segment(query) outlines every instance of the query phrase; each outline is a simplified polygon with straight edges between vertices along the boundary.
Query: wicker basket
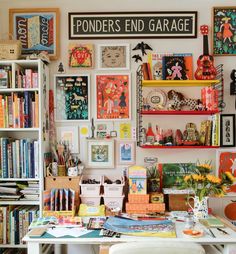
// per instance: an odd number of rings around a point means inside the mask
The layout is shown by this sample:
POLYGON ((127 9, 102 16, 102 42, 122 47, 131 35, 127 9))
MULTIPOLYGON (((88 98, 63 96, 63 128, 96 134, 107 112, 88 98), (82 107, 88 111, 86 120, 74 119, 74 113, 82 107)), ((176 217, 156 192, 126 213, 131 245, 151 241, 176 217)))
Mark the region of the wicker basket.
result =
POLYGON ((22 48, 21 41, 19 40, 10 39, 6 40, 2 39, 1 41, 0 39, 0 57, 1 61, 3 59, 12 60, 19 59, 21 55, 21 46, 22 48))

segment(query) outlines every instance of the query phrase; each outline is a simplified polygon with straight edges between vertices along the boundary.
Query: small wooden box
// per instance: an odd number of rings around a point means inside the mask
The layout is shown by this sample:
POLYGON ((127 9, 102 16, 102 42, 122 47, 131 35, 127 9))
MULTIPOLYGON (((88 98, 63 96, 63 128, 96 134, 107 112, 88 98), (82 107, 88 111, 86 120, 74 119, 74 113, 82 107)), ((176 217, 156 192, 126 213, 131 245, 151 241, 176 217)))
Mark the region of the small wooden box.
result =
POLYGON ((45 188, 46 190, 50 190, 53 188, 70 188, 76 191, 78 191, 80 190, 80 186, 79 184, 80 180, 80 176, 76 177, 60 176, 58 177, 45 177, 45 188))
MULTIPOLYGON (((190 207, 188 203, 188 195, 186 194, 168 194, 168 210, 171 211, 188 211, 190 207)), ((193 207, 193 200, 192 198, 189 202, 192 207, 193 207)))
POLYGON ((164 201, 164 195, 161 193, 154 192, 150 193, 150 203, 155 203, 153 204, 158 203, 163 203, 164 201))

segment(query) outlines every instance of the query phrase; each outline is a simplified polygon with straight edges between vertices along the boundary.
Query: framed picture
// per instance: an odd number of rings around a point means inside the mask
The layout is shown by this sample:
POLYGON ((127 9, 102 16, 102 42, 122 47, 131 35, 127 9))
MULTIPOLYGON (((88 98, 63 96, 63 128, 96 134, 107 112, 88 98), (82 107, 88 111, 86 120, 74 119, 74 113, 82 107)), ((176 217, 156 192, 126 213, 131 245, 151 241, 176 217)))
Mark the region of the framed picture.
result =
POLYGON ((221 114, 220 117, 220 146, 223 147, 235 147, 235 114, 221 114))
POLYGON ((117 140, 116 143, 116 154, 117 164, 124 165, 136 164, 135 163, 135 151, 136 145, 135 141, 131 140, 117 140))
POLYGON ((49 55, 51 60, 56 60, 59 56, 59 45, 60 39, 59 33, 60 29, 59 18, 59 8, 23 8, 21 9, 9 9, 9 33, 16 39, 21 41, 22 45, 22 55, 29 55, 35 53, 39 53, 45 50, 49 55))
POLYGON ((94 53, 93 44, 86 44, 70 43, 68 52, 69 54, 69 67, 85 68, 89 68, 93 67, 94 61, 94 53))
POLYGON ((100 74, 96 76, 96 116, 97 120, 113 120, 111 121, 118 120, 131 120, 131 87, 130 74, 100 74))
MULTIPOLYGON (((234 177, 236 177, 236 148, 229 149, 225 148, 227 149, 218 149, 216 155, 216 170, 218 173, 219 178, 223 172, 231 172, 234 177)), ((236 184, 233 184, 228 188, 227 192, 236 192, 236 184)))
POLYGON ((54 102, 55 112, 55 121, 59 122, 78 121, 89 121, 90 117, 90 82, 89 75, 66 75, 60 74, 62 75, 55 75, 54 86, 54 90, 55 98, 54 102))
POLYGON ((112 140, 94 140, 90 139, 92 140, 88 140, 88 167, 91 168, 114 168, 114 141, 112 140))
POLYGON ((98 65, 98 69, 107 70, 129 70, 130 66, 130 49, 129 44, 99 44, 98 47, 97 53, 98 65))
POLYGON ((233 56, 231 55, 236 55, 235 32, 236 28, 235 18, 236 6, 233 7, 227 6, 223 7, 213 7, 213 25, 212 23, 213 31, 213 55, 220 56, 226 55, 233 56))
POLYGON ((62 127, 57 127, 57 142, 63 142, 69 145, 70 152, 73 153, 79 153, 79 134, 78 136, 79 131, 78 127, 74 126, 64 126, 62 127))

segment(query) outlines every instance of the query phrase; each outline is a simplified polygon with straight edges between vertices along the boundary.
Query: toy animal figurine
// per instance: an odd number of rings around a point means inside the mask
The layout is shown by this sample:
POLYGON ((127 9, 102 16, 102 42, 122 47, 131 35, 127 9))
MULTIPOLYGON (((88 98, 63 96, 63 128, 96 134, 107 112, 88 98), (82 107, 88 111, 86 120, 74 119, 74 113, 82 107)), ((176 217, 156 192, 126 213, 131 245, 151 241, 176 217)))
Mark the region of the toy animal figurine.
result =
POLYGON ((162 63, 160 62, 156 62, 158 63, 154 64, 153 69, 153 76, 154 80, 161 80, 162 78, 162 63))
POLYGON ((198 145, 199 143, 199 134, 197 130, 196 125, 193 123, 187 123, 186 125, 186 129, 183 134, 183 144, 186 145, 198 145))
POLYGON ((188 106, 190 109, 191 110, 195 110, 196 106, 200 103, 200 100, 193 99, 189 98, 185 98, 183 94, 174 90, 170 90, 167 95, 169 100, 173 100, 173 102, 169 104, 168 109, 177 110, 182 110, 180 109, 184 106, 188 106))

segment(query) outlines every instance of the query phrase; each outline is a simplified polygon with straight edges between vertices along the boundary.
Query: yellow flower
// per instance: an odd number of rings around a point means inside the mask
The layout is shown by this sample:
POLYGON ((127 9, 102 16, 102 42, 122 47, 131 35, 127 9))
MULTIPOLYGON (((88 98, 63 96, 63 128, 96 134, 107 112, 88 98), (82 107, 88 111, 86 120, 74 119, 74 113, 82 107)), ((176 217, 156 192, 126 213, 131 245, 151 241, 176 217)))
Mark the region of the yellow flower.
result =
POLYGON ((216 195, 214 196, 220 197, 224 197, 226 195, 222 192, 216 195))
POLYGON ((227 189, 227 187, 223 185, 222 184, 221 188, 224 193, 226 193, 227 189))
POLYGON ((233 183, 235 181, 235 177, 233 176, 231 172, 225 172, 225 174, 228 179, 229 180, 233 183))
POLYGON ((185 183, 186 182, 191 179, 191 175, 186 175, 184 178, 185 183))
POLYGON ((201 181, 205 180, 205 177, 201 175, 195 174, 192 175, 193 180, 197 181, 201 181))
POLYGON ((211 182, 214 183, 218 184, 221 183, 221 179, 213 175, 208 174, 207 176, 206 174, 206 179, 211 182))
POLYGON ((205 164, 207 163, 203 164, 199 164, 198 167, 203 167, 201 168, 208 169, 210 171, 212 168, 213 167, 209 164, 205 164))

